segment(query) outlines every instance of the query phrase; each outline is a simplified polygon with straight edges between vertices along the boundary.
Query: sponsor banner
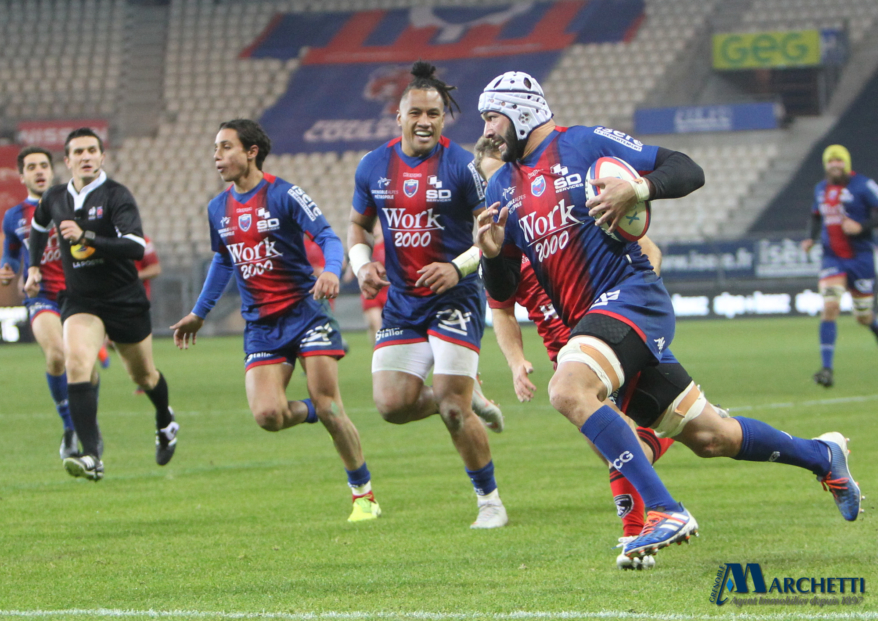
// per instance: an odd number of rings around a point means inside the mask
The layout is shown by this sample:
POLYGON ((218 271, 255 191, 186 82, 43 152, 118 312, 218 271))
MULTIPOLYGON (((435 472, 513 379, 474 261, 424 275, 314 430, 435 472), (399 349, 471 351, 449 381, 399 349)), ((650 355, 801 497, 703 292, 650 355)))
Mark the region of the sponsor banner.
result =
MULTIPOLYGON (((792 284, 768 287, 754 287, 751 280, 750 285, 722 287, 716 283, 707 283, 701 288, 686 287, 685 291, 675 291, 673 284, 667 284, 677 318, 725 318, 730 319, 754 316, 817 316, 823 309, 824 301, 817 289, 815 282, 813 287, 792 284)), ((853 306, 851 295, 846 292, 841 299, 841 312, 852 312, 853 306)))
POLYGON ((821 32, 817 30, 803 30, 801 31, 778 31, 746 33, 714 34, 713 39, 713 68, 720 70, 729 70, 820 66, 822 60, 821 51, 821 32))
POLYGON ((821 56, 823 65, 833 65, 840 66, 845 64, 848 60, 850 47, 849 44, 848 34, 846 30, 831 28, 825 28, 820 30, 821 46, 821 56))
POLYGON ((818 277, 822 256, 822 247, 818 244, 806 253, 800 247, 800 240, 785 238, 731 241, 710 243, 673 244, 662 245, 662 277, 667 282, 680 281, 760 278, 775 278, 818 277))
POLYGON ((0 344, 6 343, 33 342, 34 338, 30 327, 27 309, 23 306, 0 306, 0 344))
POLYGON ((742 104, 674 107, 639 109, 635 111, 635 135, 680 133, 748 131, 778 129, 783 110, 780 104, 769 102, 742 104))
POLYGON ((20 121, 17 127, 17 142, 22 145, 29 146, 33 145, 40 146, 53 151, 62 151, 67 135, 74 130, 83 127, 89 127, 100 137, 104 144, 105 148, 109 145, 109 122, 104 119, 71 119, 67 120, 20 121))
POLYGON ((631 40, 643 18, 644 0, 595 0, 564 2, 535 2, 485 7, 431 7, 353 12, 279 14, 254 42, 240 54, 246 58, 301 58, 301 64, 293 74, 287 91, 259 120, 273 140, 273 151, 281 153, 370 149, 400 135, 396 114, 401 94, 412 78, 409 72, 413 61, 425 59, 437 66, 440 79, 458 88, 452 93, 462 109, 454 118, 446 116, 446 136, 462 144, 474 143, 484 127, 477 110, 478 95, 491 79, 511 69, 527 72, 542 81, 569 45, 631 40))

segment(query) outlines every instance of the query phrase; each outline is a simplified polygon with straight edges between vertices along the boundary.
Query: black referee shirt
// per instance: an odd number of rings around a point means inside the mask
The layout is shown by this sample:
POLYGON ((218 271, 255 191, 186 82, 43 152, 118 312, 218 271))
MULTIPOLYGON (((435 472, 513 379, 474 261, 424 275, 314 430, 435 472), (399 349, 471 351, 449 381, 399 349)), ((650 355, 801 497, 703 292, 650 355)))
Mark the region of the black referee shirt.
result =
MULTIPOLYGON (((102 170, 100 177, 84 188, 75 199, 72 183, 54 186, 45 192, 33 215, 33 228, 43 233, 51 229, 52 223, 57 227, 63 220, 73 220, 85 231, 93 231, 98 237, 125 238, 146 247, 139 212, 132 194, 125 186, 108 178, 102 170)), ((132 259, 113 256, 95 247, 71 243, 59 234, 59 242, 67 289, 74 295, 96 297, 111 293, 138 280, 137 270, 132 259)))

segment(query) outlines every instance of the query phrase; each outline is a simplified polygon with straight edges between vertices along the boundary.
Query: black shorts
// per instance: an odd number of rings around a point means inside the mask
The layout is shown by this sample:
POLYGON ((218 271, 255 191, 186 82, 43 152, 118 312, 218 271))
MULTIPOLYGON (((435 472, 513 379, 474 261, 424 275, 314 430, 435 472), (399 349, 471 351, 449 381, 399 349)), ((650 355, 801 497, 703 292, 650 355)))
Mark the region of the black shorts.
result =
POLYGON ((620 401, 617 405, 640 427, 652 427, 660 416, 691 383, 693 379, 679 362, 670 362, 644 368, 640 373, 629 380, 620 392, 620 401))
POLYGON ((604 342, 612 349, 619 361, 626 379, 631 378, 648 366, 657 364, 656 359, 641 338, 627 323, 606 315, 598 313, 587 313, 571 331, 570 338, 578 336, 592 336, 604 342))
POLYGON ((128 344, 139 343, 151 334, 150 303, 142 283, 138 280, 109 294, 96 298, 78 296, 69 290, 62 291, 59 295, 59 301, 61 305, 61 317, 63 322, 73 315, 82 313, 94 315, 101 319, 109 339, 117 343, 128 344))

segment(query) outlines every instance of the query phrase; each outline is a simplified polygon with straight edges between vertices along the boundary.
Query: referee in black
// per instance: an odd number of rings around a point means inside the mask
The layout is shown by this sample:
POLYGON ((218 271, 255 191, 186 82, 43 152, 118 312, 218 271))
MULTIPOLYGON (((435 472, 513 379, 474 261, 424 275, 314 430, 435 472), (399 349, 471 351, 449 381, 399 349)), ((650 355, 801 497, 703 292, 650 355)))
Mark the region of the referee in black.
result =
POLYGON ((56 185, 45 192, 34 214, 29 246, 31 261, 25 289, 32 296, 39 289, 40 261, 53 221, 58 230, 67 289, 60 294, 70 413, 82 447, 82 454, 64 459, 64 467, 71 475, 97 481, 103 477, 102 444, 97 421, 97 387, 91 383, 91 373, 106 335, 114 342, 132 380, 144 390, 156 408, 156 463, 166 465, 174 455, 178 426, 168 402, 168 386, 153 362, 150 304, 133 262, 143 257, 145 245, 139 213, 134 198, 126 187, 108 178, 103 169, 104 151, 101 139, 89 128, 79 128, 70 133, 65 142, 65 163, 73 177, 67 185, 56 185))

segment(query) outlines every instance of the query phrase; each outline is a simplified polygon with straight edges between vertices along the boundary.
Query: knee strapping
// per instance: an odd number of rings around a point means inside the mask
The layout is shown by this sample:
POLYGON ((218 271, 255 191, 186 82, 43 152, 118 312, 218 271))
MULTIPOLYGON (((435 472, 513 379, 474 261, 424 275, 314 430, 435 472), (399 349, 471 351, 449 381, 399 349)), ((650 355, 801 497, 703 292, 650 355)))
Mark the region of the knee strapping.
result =
POLYGON ((707 404, 707 399, 693 381, 673 402, 665 411, 660 422, 654 429, 657 436, 664 438, 672 438, 679 434, 688 423, 702 413, 707 404))
POLYGON ((614 351, 606 343, 592 336, 575 336, 559 351, 557 359, 559 366, 566 362, 578 362, 586 365, 596 374, 607 390, 607 395, 611 394, 619 386, 624 385, 625 377, 620 362, 614 351), (618 385, 614 388, 613 381, 598 361, 583 348, 594 350, 604 358, 615 373, 618 385))

